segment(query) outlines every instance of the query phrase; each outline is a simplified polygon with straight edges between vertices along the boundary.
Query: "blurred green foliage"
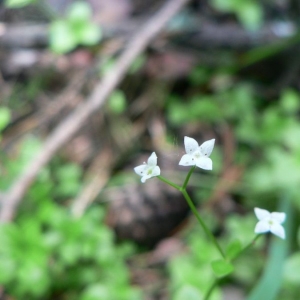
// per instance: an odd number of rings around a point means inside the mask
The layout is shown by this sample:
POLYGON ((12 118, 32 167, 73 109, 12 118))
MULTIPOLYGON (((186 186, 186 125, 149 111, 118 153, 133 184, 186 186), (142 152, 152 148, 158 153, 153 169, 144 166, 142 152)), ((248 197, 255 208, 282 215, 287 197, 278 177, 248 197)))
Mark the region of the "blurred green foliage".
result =
MULTIPOLYGON (((215 73, 200 66, 190 74, 191 87, 185 99, 176 94, 172 94, 168 97, 167 106, 167 112, 170 128, 177 129, 190 122, 199 122, 211 125, 216 128, 222 128, 223 125, 230 126, 236 139, 237 146, 234 155, 234 163, 245 167, 244 175, 238 187, 233 193, 245 208, 266 207, 271 210, 277 210, 278 198, 282 195, 288 195, 288 200, 299 213, 300 205, 300 192, 299 188, 300 180, 300 146, 299 142, 300 130, 299 114, 300 110, 300 95, 298 91, 288 88, 283 90, 278 100, 266 101, 255 92, 254 85, 247 82, 237 82, 234 76, 219 70, 215 73)), ((237 263, 234 263, 234 271, 224 283, 238 282, 249 288, 260 282, 257 278, 264 265, 264 259, 258 248, 249 250, 237 259, 237 263)), ((256 223, 255 216, 251 213, 247 216, 232 215, 227 217, 225 225, 226 234, 223 238, 233 245, 231 251, 233 256, 240 243, 245 246, 254 236, 253 229, 256 223)), ((279 279, 273 298, 293 300, 297 298, 296 276, 293 276, 294 269, 289 259, 294 259, 296 266, 298 251, 284 262, 285 257, 280 261, 275 259, 276 263, 285 265, 285 275, 279 279)), ((190 249, 188 259, 184 257, 173 259, 170 270, 172 281, 171 286, 192 286, 202 293, 201 284, 194 284, 181 277, 179 282, 172 276, 176 271, 188 268, 193 277, 202 282, 197 276, 198 269, 194 267, 200 265, 195 256, 192 243, 188 243, 190 249)), ((221 262, 212 267, 219 277, 222 272, 231 272, 230 267, 221 262)), ((294 224, 294 231, 289 233, 295 236, 295 231, 299 231, 299 224, 297 220, 294 224)), ((295 248, 295 239, 286 242, 290 248, 295 248)), ((271 291, 270 287, 262 286, 262 290, 267 290, 271 291)), ((207 269, 204 277, 208 278, 209 271, 207 269)), ((199 255, 206 256, 202 251, 198 250, 199 255)), ((262 247, 262 239, 257 246, 262 247)), ((274 263, 271 267, 276 267, 274 263)), ((205 270, 201 265, 201 270, 205 270)))
MULTIPOLYGON (((112 231, 104 224, 104 207, 92 206, 83 217, 76 219, 69 213, 69 199, 77 195, 81 188, 82 171, 80 167, 55 158, 52 164, 42 170, 37 180, 28 193, 20 208, 15 223, 0 226, 0 283, 10 297, 17 299, 75 299, 90 300, 106 299, 127 300, 142 299, 141 292, 130 285, 129 274, 125 261, 127 257, 138 251, 128 244, 115 245, 112 231)), ((228 54, 227 64, 216 70, 196 66, 189 76, 189 86, 192 90, 185 99, 179 94, 169 94, 165 110, 170 127, 177 129, 190 122, 203 122, 219 129, 225 124, 232 128, 237 146, 233 162, 244 167, 245 174, 233 195, 246 211, 255 206, 276 210, 278 196, 287 193, 297 214, 300 208, 300 141, 300 97, 299 92, 291 88, 283 89, 279 98, 269 102, 257 93, 253 83, 239 81, 235 75, 224 71, 233 58, 228 54)), ((258 279, 267 257, 268 250, 263 239, 234 261, 234 270, 223 261, 218 261, 219 257, 196 226, 186 237, 187 252, 174 258, 167 266, 170 278, 169 287, 172 299, 201 299, 216 278, 231 273, 228 279, 223 279, 222 284, 233 284, 241 286, 246 295, 256 283, 262 284, 263 280, 258 279), (210 261, 216 262, 211 266, 210 261)), ((59 54, 69 52, 79 45, 87 46, 97 44, 101 38, 101 30, 92 21, 92 10, 85 1, 72 3, 65 17, 53 21, 50 26, 50 49, 59 54)), ((295 300, 299 299, 300 238, 299 221, 295 220, 291 241, 289 247, 291 252, 283 264, 284 272, 277 284, 282 286, 276 299, 295 300)), ((0 188, 4 192, 35 155, 40 148, 39 140, 30 136, 8 155, 1 151, 1 175, 0 188)), ((233 259, 241 246, 245 246, 254 236, 253 230, 256 220, 251 211, 248 215, 229 215, 225 222, 221 238, 222 244, 227 245, 226 253, 233 259)), ((218 11, 235 16, 244 27, 251 31, 258 30, 264 21, 263 5, 260 1, 244 0, 212 0, 212 5, 218 11)), ((244 54, 245 65, 282 51, 285 45, 270 45, 244 54)), ((127 106, 126 91, 116 90, 111 96, 108 103, 109 111, 116 115, 123 113, 127 106)), ((42 82, 33 80, 26 83, 27 88, 20 91, 31 102, 41 88, 42 82)), ((9 124, 11 112, 5 107, 0 107, 0 133, 9 124)), ((212 175, 222 171, 222 151, 216 147, 213 154, 215 166, 212 175)), ((16 8, 37 2, 34 0, 6 0, 5 5, 10 8, 16 8)), ((133 75, 145 64, 146 56, 139 56, 128 72, 133 75)), ((114 60, 109 60, 100 66, 102 74, 110 69, 114 60)), ((210 300, 222 299, 221 288, 215 288, 210 300)), ((19 93, 9 100, 20 106, 19 93)), ((209 191, 202 189, 197 195, 208 196, 209 191)), ((262 289, 268 291, 269 287, 262 285, 262 289)), ((269 253, 274 249, 271 244, 269 253)))
POLYGON ((255 0, 213 0, 212 5, 217 9, 223 12, 235 14, 237 18, 246 29, 251 30, 258 30, 261 26, 263 22, 263 13, 262 2, 255 0))
POLYGON ((119 114, 123 113, 126 108, 127 104, 126 103, 126 98, 124 93, 120 90, 115 90, 111 95, 108 100, 108 104, 110 111, 114 114, 119 114))
POLYGON ((38 0, 5 0, 5 3, 6 7, 11 8, 20 8, 36 2, 38 0))
POLYGON ((0 142, 2 137, 1 134, 1 133, 5 127, 9 124, 11 118, 11 114, 10 110, 6 107, 2 106, 0 106, 0 142))
MULTIPOLYGON (((16 222, 0 226, 0 284, 4 286, 7 294, 17 299, 80 299, 84 300, 113 299, 141 299, 140 293, 130 286, 129 276, 125 260, 135 250, 130 244, 115 245, 113 232, 104 223, 104 207, 92 206, 82 218, 76 218, 71 215, 67 207, 58 203, 69 197, 76 195, 81 186, 81 171, 77 165, 59 162, 52 170, 51 166, 43 169, 37 181, 30 190, 19 212, 16 222)), ((24 140, 14 159, 7 157, 4 161, 3 167, 5 175, 0 183, 1 189, 6 190, 17 175, 35 155, 40 147, 40 142, 35 138, 31 137, 24 140)))
POLYGON ((76 46, 81 45, 87 46, 94 45, 99 42, 101 36, 101 32, 99 27, 91 21, 92 16, 92 12, 89 4, 83 1, 77 1, 72 4, 69 9, 65 18, 53 21, 50 27, 50 47, 54 52, 59 53, 65 53, 73 50, 76 46))

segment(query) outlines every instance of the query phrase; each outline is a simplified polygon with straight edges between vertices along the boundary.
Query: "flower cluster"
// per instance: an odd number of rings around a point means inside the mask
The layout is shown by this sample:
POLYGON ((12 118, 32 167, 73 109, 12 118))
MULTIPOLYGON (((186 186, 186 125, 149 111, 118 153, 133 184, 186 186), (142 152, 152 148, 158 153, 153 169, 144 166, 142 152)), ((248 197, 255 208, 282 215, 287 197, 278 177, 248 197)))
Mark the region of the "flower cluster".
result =
MULTIPOLYGON (((186 154, 183 155, 178 165, 189 166, 196 166, 203 169, 208 170, 212 170, 212 161, 209 157, 214 147, 215 139, 210 140, 205 142, 199 146, 196 140, 192 138, 185 136, 184 138, 184 142, 186 154)), ((157 157, 154 151, 149 158, 147 164, 145 162, 141 165, 134 168, 134 170, 138 175, 142 176, 141 180, 143 183, 148 179, 160 175, 160 169, 157 165, 157 157)))
MULTIPOLYGON (((212 152, 215 143, 215 139, 213 139, 206 141, 199 146, 199 145, 195 139, 185 136, 184 139, 184 143, 186 154, 183 155, 179 162, 179 165, 186 166, 196 166, 203 169, 208 170, 212 170, 212 161, 209 157, 212 152)), ((281 212, 274 212, 270 213, 269 211, 258 208, 254 209, 255 214, 258 219, 254 232, 258 234, 270 232, 275 235, 285 240, 285 230, 281 224, 285 221, 286 214, 281 212)), ((140 181, 144 183, 148 179, 153 177, 160 176, 160 168, 157 164, 157 157, 154 151, 148 159, 147 163, 145 162, 141 165, 134 168, 135 172, 142 177, 140 181)))

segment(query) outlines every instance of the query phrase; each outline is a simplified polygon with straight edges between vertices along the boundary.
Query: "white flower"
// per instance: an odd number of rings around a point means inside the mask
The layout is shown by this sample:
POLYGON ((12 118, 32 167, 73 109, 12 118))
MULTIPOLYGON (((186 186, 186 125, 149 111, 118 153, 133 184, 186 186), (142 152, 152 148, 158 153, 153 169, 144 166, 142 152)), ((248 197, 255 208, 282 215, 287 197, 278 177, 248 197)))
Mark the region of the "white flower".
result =
POLYGON ((286 215, 285 213, 275 212, 270 213, 269 211, 262 209, 258 208, 254 208, 255 214, 259 221, 256 226, 255 229, 255 233, 262 233, 269 232, 269 231, 275 235, 283 239, 285 239, 285 231, 282 225, 281 224, 285 221, 286 215))
POLYGON ((138 175, 142 176, 141 181, 142 182, 144 183, 146 180, 152 177, 159 176, 160 174, 160 169, 158 165, 157 167, 157 157, 155 152, 153 152, 149 158, 147 164, 144 161, 144 164, 136 167, 135 166, 134 170, 138 175))
POLYGON ((183 155, 179 163, 179 165, 188 166, 196 165, 200 168, 207 170, 212 170, 212 161, 209 157, 213 149, 215 141, 215 139, 212 139, 205 142, 201 145, 199 146, 196 140, 192 138, 186 136, 184 137, 184 141, 185 149, 187 154, 183 155))

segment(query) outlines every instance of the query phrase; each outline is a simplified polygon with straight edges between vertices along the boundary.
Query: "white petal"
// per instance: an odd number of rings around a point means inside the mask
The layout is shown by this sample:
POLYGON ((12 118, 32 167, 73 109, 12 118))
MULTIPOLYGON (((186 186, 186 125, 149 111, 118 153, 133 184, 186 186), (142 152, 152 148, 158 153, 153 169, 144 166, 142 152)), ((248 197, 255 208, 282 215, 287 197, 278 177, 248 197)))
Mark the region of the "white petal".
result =
POLYGON ((215 143, 215 139, 210 139, 212 140, 209 140, 205 142, 199 147, 200 149, 200 153, 205 156, 210 156, 211 153, 213 149, 215 143))
POLYGON ((141 176, 145 176, 143 175, 145 174, 148 167, 148 166, 144 164, 145 165, 141 165, 134 168, 134 170, 136 173, 137 174, 141 176))
POLYGON ((254 210, 256 217, 260 220, 262 220, 266 218, 270 217, 270 215, 271 215, 269 211, 262 209, 258 208, 254 208, 254 210))
POLYGON ((159 166, 155 166, 152 171, 152 177, 159 176, 160 174, 160 167, 159 166))
POLYGON ((151 166, 156 166, 157 164, 157 157, 155 152, 154 151, 148 159, 148 165, 151 166))
POLYGON ((270 231, 270 227, 268 222, 264 221, 260 221, 256 224, 255 231, 254 229, 255 233, 264 233, 270 231))
POLYGON ((145 183, 146 180, 152 177, 151 175, 146 175, 148 174, 144 175, 141 179, 141 182, 144 183, 145 183))
POLYGON ((184 154, 186 155, 183 155, 179 163, 179 165, 188 166, 195 165, 196 163, 194 158, 193 155, 188 154, 184 154))
POLYGON ((210 158, 206 157, 199 157, 201 158, 197 159, 196 164, 198 167, 206 170, 212 170, 212 160, 210 158))
POLYGON ((284 226, 282 226, 278 223, 274 222, 270 227, 270 229, 271 233, 272 233, 277 236, 283 239, 285 239, 285 231, 283 227, 284 226))
POLYGON ((271 214, 271 218, 275 220, 280 224, 284 222, 286 217, 286 214, 284 213, 276 212, 272 212, 271 214))
POLYGON ((185 136, 184 139, 185 150, 187 154, 191 154, 196 151, 199 145, 198 144, 196 140, 192 138, 185 136))

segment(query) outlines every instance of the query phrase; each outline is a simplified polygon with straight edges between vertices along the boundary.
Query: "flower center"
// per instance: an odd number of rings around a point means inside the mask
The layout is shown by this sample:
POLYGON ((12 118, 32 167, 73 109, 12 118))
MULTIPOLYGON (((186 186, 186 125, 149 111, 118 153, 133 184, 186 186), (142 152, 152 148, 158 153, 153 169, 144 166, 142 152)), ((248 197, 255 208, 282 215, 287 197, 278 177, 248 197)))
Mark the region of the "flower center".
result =
POLYGON ((196 159, 200 158, 200 156, 201 156, 199 152, 198 152, 194 153, 195 160, 196 159))

